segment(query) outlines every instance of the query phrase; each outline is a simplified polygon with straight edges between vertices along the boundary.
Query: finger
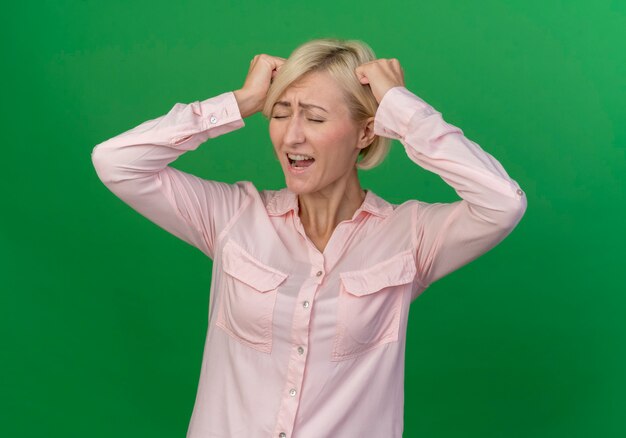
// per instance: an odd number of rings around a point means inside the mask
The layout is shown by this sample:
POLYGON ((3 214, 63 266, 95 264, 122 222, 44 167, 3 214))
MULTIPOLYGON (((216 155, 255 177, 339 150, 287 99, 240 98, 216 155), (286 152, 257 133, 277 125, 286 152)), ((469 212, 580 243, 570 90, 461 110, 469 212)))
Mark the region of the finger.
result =
POLYGON ((279 70, 283 67, 283 64, 279 64, 281 65, 277 65, 275 69, 272 70, 272 79, 277 73, 278 75, 279 70))
POLYGON ((276 69, 284 63, 280 58, 268 56, 264 58, 272 70, 276 69))

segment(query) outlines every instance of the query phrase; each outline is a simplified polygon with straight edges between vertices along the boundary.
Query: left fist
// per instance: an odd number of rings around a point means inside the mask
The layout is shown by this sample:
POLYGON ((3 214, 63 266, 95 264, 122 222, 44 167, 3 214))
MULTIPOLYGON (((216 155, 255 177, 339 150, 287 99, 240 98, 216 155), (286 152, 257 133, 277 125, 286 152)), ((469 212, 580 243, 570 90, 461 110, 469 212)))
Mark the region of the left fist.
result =
POLYGON ((405 86, 403 69, 397 59, 394 58, 390 59, 379 59, 362 64, 354 70, 360 83, 364 85, 369 84, 378 103, 380 103, 383 97, 388 90, 397 86, 405 86))

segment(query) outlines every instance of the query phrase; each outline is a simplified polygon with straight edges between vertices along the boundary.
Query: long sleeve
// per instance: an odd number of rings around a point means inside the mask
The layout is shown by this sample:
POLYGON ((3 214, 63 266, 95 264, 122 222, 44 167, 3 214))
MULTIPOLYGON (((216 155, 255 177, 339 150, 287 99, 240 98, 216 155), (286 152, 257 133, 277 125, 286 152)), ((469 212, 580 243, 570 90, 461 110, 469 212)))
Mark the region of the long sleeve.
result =
POLYGON ((167 166, 185 152, 193 150, 207 140, 243 127, 244 123, 233 92, 227 92, 208 99, 187 104, 176 103, 166 115, 145 122, 134 128, 101 143, 93 148, 91 156, 97 175, 110 191, 138 212, 164 229, 199 249, 213 259, 215 239, 247 197, 243 183, 230 184, 203 179, 167 166))
POLYGON ((511 179, 500 163, 476 144, 465 137, 461 129, 445 122, 438 111, 404 87, 393 87, 383 97, 375 117, 375 134, 396 139, 402 143, 409 158, 423 168, 439 175, 462 199, 452 203, 434 203, 416 202, 413 212, 411 233, 415 250, 418 281, 425 287, 480 256, 501 242, 518 224, 525 212, 527 205, 526 197, 517 182, 511 179))

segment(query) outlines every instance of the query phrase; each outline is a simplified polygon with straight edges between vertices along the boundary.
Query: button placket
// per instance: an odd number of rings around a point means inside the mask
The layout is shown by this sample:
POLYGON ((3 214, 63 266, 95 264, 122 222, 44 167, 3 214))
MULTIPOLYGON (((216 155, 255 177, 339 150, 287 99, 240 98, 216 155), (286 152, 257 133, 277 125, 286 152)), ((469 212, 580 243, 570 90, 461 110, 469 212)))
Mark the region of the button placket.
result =
MULTIPOLYGON (((299 392, 302 387, 304 377, 306 358, 307 358, 306 349, 309 338, 311 312, 308 311, 311 305, 311 300, 316 290, 319 286, 319 282, 313 281, 307 281, 301 289, 299 293, 299 301, 302 305, 302 308, 296 307, 292 322, 292 327, 291 342, 294 347, 291 351, 286 379, 284 389, 285 393, 279 411, 275 432, 279 437, 284 436, 291 431, 295 421, 295 417, 299 403, 299 392)), ((317 278, 316 271, 313 271, 313 279, 317 278)))
POLYGON ((325 274, 324 267, 325 263, 323 259, 319 259, 321 260, 316 260, 312 262, 310 273, 311 276, 318 285, 324 282, 325 274))
POLYGON ((281 437, 285 436, 292 431, 299 404, 300 393, 303 384, 307 354, 306 349, 308 345, 311 319, 311 311, 312 301, 317 290, 323 282, 325 277, 325 259, 318 251, 312 253, 309 277, 305 281, 297 296, 297 302, 301 303, 302 307, 296 306, 292 322, 291 342, 293 347, 290 356, 284 390, 285 395, 282 400, 274 433, 281 437))

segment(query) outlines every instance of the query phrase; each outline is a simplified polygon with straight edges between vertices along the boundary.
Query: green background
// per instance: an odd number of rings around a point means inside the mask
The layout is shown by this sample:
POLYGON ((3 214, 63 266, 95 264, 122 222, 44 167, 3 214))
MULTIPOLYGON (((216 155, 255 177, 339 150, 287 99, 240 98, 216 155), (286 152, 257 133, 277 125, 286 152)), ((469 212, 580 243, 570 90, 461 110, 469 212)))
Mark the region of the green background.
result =
MULTIPOLYGON (((176 103, 200 100, 242 87, 251 57, 260 52, 285 57, 299 44, 317 36, 366 40, 380 58, 398 58, 404 68, 407 87, 442 112, 444 117, 499 160, 528 196, 528 211, 514 232, 492 251, 432 285, 411 307, 406 360, 405 437, 626 437, 626 276, 624 272, 626 137, 626 1, 462 1, 360 2, 212 1, 168 2, 154 1, 44 1, 6 5, 1 19, 3 66, 0 259, 0 436, 14 437, 184 437, 195 397, 206 330, 211 263, 201 252, 157 227, 117 199, 98 179, 89 156, 94 145, 168 111, 176 103)), ((245 128, 212 140, 177 160, 173 166, 206 178, 230 182, 249 180, 262 190, 284 187, 282 171, 273 156, 265 119, 259 114, 247 119, 245 128)), ((453 202, 459 197, 442 179, 412 163, 398 141, 381 167, 360 173, 362 184, 393 203, 416 198, 428 202, 453 202)))

